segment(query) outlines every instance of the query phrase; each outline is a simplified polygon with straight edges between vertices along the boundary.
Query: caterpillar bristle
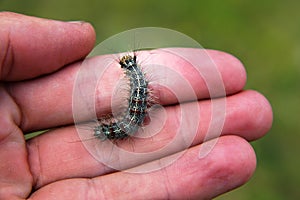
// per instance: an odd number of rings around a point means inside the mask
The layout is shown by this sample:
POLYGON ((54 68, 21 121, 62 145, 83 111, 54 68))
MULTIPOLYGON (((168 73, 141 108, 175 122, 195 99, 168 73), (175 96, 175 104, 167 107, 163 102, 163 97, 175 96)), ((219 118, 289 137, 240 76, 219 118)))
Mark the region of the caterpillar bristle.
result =
POLYGON ((100 120, 98 125, 94 128, 94 136, 101 140, 118 140, 118 139, 122 140, 126 138, 134 136, 134 135, 142 125, 147 114, 147 110, 149 106, 148 83, 145 76, 137 62, 136 54, 132 55, 126 54, 119 59, 119 63, 121 67, 125 71, 125 75, 129 81, 129 94, 127 107, 124 113, 120 115, 119 113, 117 118, 111 118, 111 123, 106 123, 100 120))

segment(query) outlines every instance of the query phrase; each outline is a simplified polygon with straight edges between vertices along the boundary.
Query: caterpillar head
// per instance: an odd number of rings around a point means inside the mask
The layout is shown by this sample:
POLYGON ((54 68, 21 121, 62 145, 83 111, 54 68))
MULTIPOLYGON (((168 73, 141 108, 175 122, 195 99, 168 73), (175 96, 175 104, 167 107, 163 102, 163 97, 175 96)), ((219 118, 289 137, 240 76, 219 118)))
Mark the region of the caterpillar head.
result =
POLYGON ((136 60, 136 56, 125 55, 126 56, 123 56, 120 60, 119 64, 120 64, 122 68, 129 70, 133 69, 132 68, 137 66, 136 60))

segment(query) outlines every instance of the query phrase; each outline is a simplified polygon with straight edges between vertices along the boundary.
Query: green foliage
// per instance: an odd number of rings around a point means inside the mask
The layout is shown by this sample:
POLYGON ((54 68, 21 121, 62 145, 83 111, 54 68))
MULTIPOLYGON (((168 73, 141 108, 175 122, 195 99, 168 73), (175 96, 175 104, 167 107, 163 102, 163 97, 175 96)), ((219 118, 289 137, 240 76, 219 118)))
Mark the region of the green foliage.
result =
POLYGON ((285 1, 275 0, 250 1, 230 0, 223 1, 219 0, 203 1, 199 0, 181 1, 166 0, 162 1, 155 0, 151 1, 131 0, 124 1, 120 0, 103 1, 95 0, 54 0, 50 1, 40 0, 19 1, 15 0, 1 0, 0 9, 53 19, 68 20, 83 20, 91 22, 96 28, 98 43, 112 35, 125 30, 137 27, 154 26, 170 28, 185 33, 207 48, 223 50, 231 53, 241 59, 247 69, 248 75, 247 87, 260 91, 270 100, 274 110, 274 126, 268 135, 263 139, 253 143, 258 159, 257 171, 251 181, 245 186, 218 198, 219 199, 297 199, 300 195, 298 187, 300 180, 300 164, 299 153, 300 128, 299 124, 300 102, 300 86, 299 82, 300 66, 300 1, 289 0, 285 1))

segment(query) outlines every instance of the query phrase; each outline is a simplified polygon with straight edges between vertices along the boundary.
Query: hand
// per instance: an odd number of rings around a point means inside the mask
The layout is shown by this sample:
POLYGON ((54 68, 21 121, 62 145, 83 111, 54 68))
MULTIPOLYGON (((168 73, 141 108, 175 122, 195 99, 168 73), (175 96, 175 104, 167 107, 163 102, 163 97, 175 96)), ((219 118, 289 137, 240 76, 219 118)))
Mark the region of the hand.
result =
MULTIPOLYGON (((250 178, 255 169, 256 163, 255 153, 248 142, 262 137, 269 129, 272 123, 272 110, 267 100, 261 95, 254 91, 242 91, 246 80, 245 70, 240 62, 229 54, 216 51, 207 51, 217 65, 224 81, 226 92, 226 118, 222 133, 212 151, 205 157, 199 159, 198 152, 202 145, 215 141, 211 140, 203 143, 205 128, 199 128, 197 135, 191 147, 177 160, 172 164, 157 171, 141 174, 137 174, 114 170, 97 161, 90 155, 81 142, 67 142, 78 140, 78 135, 74 126, 70 125, 52 130, 28 141, 24 140, 23 133, 71 124, 73 120, 72 111, 72 94, 75 77, 80 65, 77 61, 84 58, 92 49, 95 39, 94 29, 88 23, 69 23, 46 20, 10 13, 0 13, 0 37, 1 41, 0 62, 0 77, 2 81, 0 92, 0 199, 117 199, 142 199, 146 198, 157 199, 206 199, 214 197, 240 186, 250 178)), ((199 100, 190 104, 199 104, 201 113, 200 127, 208 127, 209 115, 205 115, 205 111, 209 111, 210 105, 209 97, 204 84, 193 76, 181 71, 182 75, 189 79, 196 91, 199 100)), ((176 105, 167 107, 166 111, 169 117, 162 131, 164 140, 160 140, 153 137, 151 147, 168 141, 174 133, 174 128, 178 111, 176 105)), ((168 59, 161 52, 160 60, 174 67, 175 61, 168 59)), ((109 100, 100 96, 102 111, 109 106, 109 100)), ((160 96, 165 105, 170 104, 171 98, 168 94, 160 96)), ((138 141, 134 143, 135 149, 147 148, 147 144, 138 141)), ((184 49, 196 57, 198 49, 184 49)), ((170 156, 161 157, 157 162, 162 162, 170 156)))

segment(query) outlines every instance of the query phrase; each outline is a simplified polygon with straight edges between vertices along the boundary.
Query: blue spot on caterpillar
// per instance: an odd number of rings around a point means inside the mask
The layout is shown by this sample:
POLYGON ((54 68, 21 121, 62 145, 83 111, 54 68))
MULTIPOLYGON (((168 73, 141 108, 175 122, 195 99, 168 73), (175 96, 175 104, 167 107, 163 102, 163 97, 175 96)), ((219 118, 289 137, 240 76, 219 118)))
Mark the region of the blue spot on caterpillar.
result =
POLYGON ((148 82, 146 79, 144 74, 141 69, 138 65, 136 60, 136 56, 125 55, 120 59, 119 63, 124 70, 126 75, 130 81, 130 95, 128 101, 128 105, 126 110, 122 118, 118 121, 107 124, 103 123, 98 125, 94 128, 94 137, 101 139, 99 140, 103 140, 110 139, 108 140, 124 139, 135 134, 142 125, 147 114, 147 109, 148 105, 147 101, 148 95, 148 82))

